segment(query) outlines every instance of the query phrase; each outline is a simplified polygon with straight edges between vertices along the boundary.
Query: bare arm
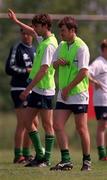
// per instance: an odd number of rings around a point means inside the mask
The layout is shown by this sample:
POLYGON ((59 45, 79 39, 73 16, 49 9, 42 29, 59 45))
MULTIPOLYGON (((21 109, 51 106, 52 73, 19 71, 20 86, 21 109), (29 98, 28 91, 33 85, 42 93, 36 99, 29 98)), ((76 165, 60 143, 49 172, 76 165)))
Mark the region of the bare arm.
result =
POLYGON ((84 68, 82 69, 81 69, 73 81, 68 85, 68 89, 71 90, 72 89, 84 79, 87 75, 88 70, 84 68))
POLYGON ((32 89, 44 76, 47 72, 48 70, 48 65, 42 65, 40 69, 34 78, 24 91, 20 94, 20 98, 23 100, 25 100, 28 95, 30 91, 31 89, 32 91, 32 89))
POLYGON ((97 89, 101 88, 102 90, 102 87, 99 81, 98 81, 88 73, 88 77, 91 83, 93 83, 96 89, 97 89))
POLYGON ((61 93, 63 100, 66 100, 68 95, 69 91, 72 89, 78 84, 87 76, 88 70, 85 68, 82 69, 81 68, 79 72, 73 81, 65 88, 62 90, 62 95, 61 93))
POLYGON ((15 13, 10 9, 8 11, 8 15, 10 19, 22 28, 29 32, 29 33, 37 38, 37 34, 32 27, 29 26, 25 24, 18 20, 15 13))

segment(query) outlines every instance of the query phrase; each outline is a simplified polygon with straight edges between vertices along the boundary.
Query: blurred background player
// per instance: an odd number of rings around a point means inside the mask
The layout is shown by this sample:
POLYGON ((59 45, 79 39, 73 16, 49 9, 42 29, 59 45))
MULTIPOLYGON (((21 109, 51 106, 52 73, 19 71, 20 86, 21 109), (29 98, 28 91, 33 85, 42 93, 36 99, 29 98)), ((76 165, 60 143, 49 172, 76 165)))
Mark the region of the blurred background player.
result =
POLYGON ((107 161, 107 39, 105 39, 101 42, 100 47, 101 51, 101 55, 95 59, 91 65, 89 67, 89 75, 91 82, 95 83, 94 84, 94 95, 93 99, 96 116, 97 122, 96 140, 97 144, 98 154, 99 160, 103 160, 107 161))
POLYGON ((24 115, 27 104, 27 100, 25 101, 20 100, 19 96, 22 91, 25 90, 26 86, 28 85, 27 80, 28 77, 31 70, 34 57, 35 53, 35 49, 32 44, 32 36, 22 29, 22 28, 20 29, 21 41, 14 45, 10 50, 10 52, 7 60, 5 70, 6 68, 6 72, 10 77, 11 75, 11 95, 14 105, 16 115, 17 119, 17 123, 16 127, 15 136, 14 160, 14 163, 24 163, 25 161, 32 160, 32 156, 30 154, 29 145, 30 147, 31 142, 29 138, 28 133, 25 129, 24 120, 24 115))

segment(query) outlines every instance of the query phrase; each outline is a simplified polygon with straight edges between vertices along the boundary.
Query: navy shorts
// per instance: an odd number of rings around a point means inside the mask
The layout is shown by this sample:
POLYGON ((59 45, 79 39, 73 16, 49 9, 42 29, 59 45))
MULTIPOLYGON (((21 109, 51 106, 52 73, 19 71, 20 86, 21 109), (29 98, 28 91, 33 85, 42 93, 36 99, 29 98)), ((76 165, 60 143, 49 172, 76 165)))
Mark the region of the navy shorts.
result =
POLYGON ((27 107, 28 101, 29 100, 23 101, 19 98, 20 93, 24 91, 22 90, 12 90, 11 93, 11 97, 13 101, 14 105, 14 108, 19 108, 23 107, 23 108, 27 107))
POLYGON ((107 106, 97 106, 93 107, 95 108, 96 119, 99 120, 107 120, 107 106))
POLYGON ((87 113, 88 109, 88 105, 86 104, 66 104, 61 102, 57 102, 56 104, 56 108, 54 108, 58 110, 59 109, 71 110, 71 112, 73 112, 75 114, 83 113, 87 113))
POLYGON ((37 94, 39 93, 32 92, 29 96, 28 103, 28 107, 30 107, 40 109, 53 109, 54 105, 53 104, 54 95, 52 96, 48 96, 37 94))

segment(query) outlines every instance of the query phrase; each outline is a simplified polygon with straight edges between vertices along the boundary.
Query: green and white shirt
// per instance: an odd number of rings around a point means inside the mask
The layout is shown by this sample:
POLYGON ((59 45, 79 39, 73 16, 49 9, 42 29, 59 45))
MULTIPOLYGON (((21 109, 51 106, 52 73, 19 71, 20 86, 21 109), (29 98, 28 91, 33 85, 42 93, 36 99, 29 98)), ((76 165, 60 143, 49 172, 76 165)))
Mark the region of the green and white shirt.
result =
MULTIPOLYGON (((90 56, 89 50, 86 44, 85 43, 80 47, 78 48, 76 56, 74 60, 74 62, 78 69, 79 70, 83 68, 89 69, 88 68, 90 56)), ((72 95, 68 96, 67 100, 65 101, 62 99, 61 94, 61 89, 59 89, 57 99, 57 101, 62 102, 66 104, 88 104, 89 98, 88 90, 85 91, 75 95, 72 95)), ((61 46, 61 43, 55 52, 53 58, 53 62, 55 62, 58 58, 59 51, 61 46)), ((72 43, 69 47, 71 50, 72 52, 72 43)))

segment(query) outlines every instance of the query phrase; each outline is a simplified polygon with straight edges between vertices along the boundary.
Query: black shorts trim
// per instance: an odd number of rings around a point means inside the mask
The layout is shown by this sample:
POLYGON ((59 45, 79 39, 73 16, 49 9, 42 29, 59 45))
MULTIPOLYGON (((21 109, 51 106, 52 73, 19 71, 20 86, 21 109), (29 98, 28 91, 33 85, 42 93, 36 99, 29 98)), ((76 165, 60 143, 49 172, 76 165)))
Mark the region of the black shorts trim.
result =
POLYGON ((53 104, 54 95, 52 96, 47 96, 38 94, 38 93, 33 92, 29 95, 28 106, 29 107, 41 109, 53 109, 54 105, 53 104))
POLYGON ((94 109, 95 109, 96 119, 99 120, 107 120, 107 106, 95 106, 94 109))
POLYGON ((61 102, 57 102, 56 104, 56 108, 54 109, 63 109, 70 110, 75 114, 83 113, 87 113, 88 109, 88 105, 86 104, 66 104, 61 102))
POLYGON ((26 101, 22 101, 19 97, 19 95, 22 94, 20 93, 24 91, 22 90, 12 90, 11 92, 11 96, 14 106, 14 108, 22 108, 20 107, 24 108, 27 107, 28 102, 28 98, 26 101))

